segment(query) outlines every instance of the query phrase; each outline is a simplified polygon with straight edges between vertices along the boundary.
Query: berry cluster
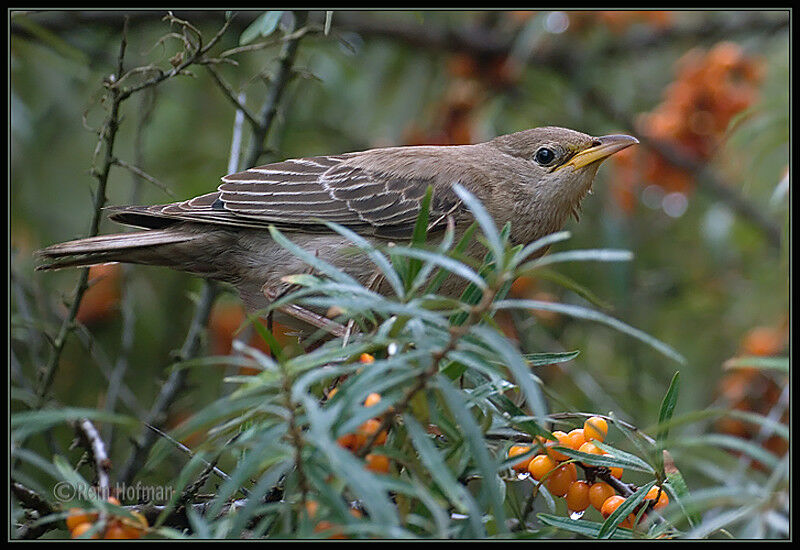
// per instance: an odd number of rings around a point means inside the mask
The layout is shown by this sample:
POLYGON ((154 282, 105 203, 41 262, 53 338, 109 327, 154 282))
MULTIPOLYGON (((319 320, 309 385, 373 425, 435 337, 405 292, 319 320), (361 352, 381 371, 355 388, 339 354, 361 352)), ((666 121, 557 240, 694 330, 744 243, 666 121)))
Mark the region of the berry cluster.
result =
MULTIPOLYGON (((148 523, 144 515, 137 511, 128 512, 136 519, 124 517, 109 517, 104 530, 98 530, 90 536, 94 539, 120 540, 127 539, 139 539, 148 527, 148 523)), ((66 524, 71 533, 73 539, 79 538, 91 530, 99 517, 96 512, 88 512, 79 508, 71 508, 66 519, 66 524)), ((120 507, 119 500, 111 496, 106 502, 120 507)))
MULTIPOLYGON (((358 452, 369 441, 375 436, 374 445, 381 445, 385 443, 388 436, 387 430, 383 430, 378 433, 382 422, 377 418, 373 418, 366 421, 353 433, 349 433, 339 437, 336 443, 352 452, 358 452)), ((370 453, 365 456, 366 468, 372 472, 385 474, 389 472, 390 466, 389 458, 385 455, 370 453)), ((381 401, 381 395, 373 392, 367 396, 364 402, 364 407, 372 407, 381 401)), ((372 363, 375 359, 372 355, 365 353, 360 356, 359 361, 364 364, 372 363)), ((338 392, 338 388, 334 388, 327 394, 327 399, 331 399, 338 392)))
MULTIPOLYGON (((753 367, 743 367, 729 370, 720 380, 717 390, 720 396, 731 409, 764 415, 772 414, 781 397, 786 382, 775 376, 753 367)), ((774 356, 784 353, 788 344, 789 332, 788 318, 784 318, 782 322, 776 326, 761 326, 753 328, 743 336, 740 346, 740 356, 774 356)), ((717 421, 717 431, 745 439, 754 439, 758 437, 759 427, 732 416, 725 416, 717 421)), ((788 440, 774 433, 761 443, 764 448, 777 456, 783 456, 788 450, 788 440)), ((780 418, 780 422, 788 426, 789 411, 787 407, 780 418)), ((765 467, 759 462, 754 462, 754 466, 760 469, 765 467)))
MULTIPOLYGON (((647 136, 672 146, 688 158, 698 162, 708 161, 719 147, 733 117, 752 105, 756 100, 758 88, 763 76, 762 61, 746 55, 736 43, 726 41, 718 44, 708 52, 697 49, 690 50, 677 63, 677 75, 675 81, 667 87, 664 100, 652 111, 641 116, 639 125, 647 136)), ((617 202, 624 211, 631 211, 635 205, 634 191, 639 175, 643 174, 646 182, 660 187, 667 193, 688 193, 694 186, 693 176, 685 170, 672 164, 660 154, 654 151, 632 148, 614 155, 611 160, 615 168, 614 191, 617 202)))
MULTIPOLYGON (((617 495, 613 487, 602 481, 595 481, 594 475, 588 476, 586 480, 579 480, 575 461, 554 447, 558 446, 589 454, 602 455, 607 454, 592 442, 603 442, 608 432, 608 425, 604 418, 595 416, 586 420, 582 428, 575 429, 569 432, 556 431, 552 434, 558 441, 552 441, 540 438, 538 443, 543 452, 514 464, 512 468, 520 474, 528 474, 536 481, 544 484, 552 495, 565 498, 568 509, 574 513, 582 513, 591 505, 606 518, 610 515, 625 501, 625 497, 617 495)), ((668 504, 668 496, 656 486, 646 495, 646 500, 657 500, 654 509, 660 509, 668 504)), ((532 446, 524 445, 513 445, 507 453, 510 458, 531 452, 532 446)), ((617 479, 622 479, 623 468, 611 467, 610 474, 617 479)), ((633 515, 619 523, 623 527, 633 527, 633 515)), ((588 469, 592 467, 582 464, 588 469)))

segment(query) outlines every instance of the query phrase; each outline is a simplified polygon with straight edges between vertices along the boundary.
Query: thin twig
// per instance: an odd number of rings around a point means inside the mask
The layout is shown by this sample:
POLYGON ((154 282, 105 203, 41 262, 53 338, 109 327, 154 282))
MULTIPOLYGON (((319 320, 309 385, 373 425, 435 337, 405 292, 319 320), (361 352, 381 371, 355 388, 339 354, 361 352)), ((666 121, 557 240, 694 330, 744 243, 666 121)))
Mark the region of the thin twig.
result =
MULTIPOLYGON (((94 210, 89 232, 87 236, 92 237, 98 235, 102 209, 106 201, 106 189, 110 170, 112 163, 116 135, 119 125, 119 110, 122 99, 117 89, 112 86, 107 86, 111 99, 111 108, 101 133, 101 140, 105 145, 105 157, 101 169, 93 167, 92 173, 98 181, 94 202, 94 210)), ((40 408, 44 403, 53 381, 67 337, 73 328, 82 298, 88 287, 89 268, 82 269, 74 294, 74 299, 54 341, 54 346, 48 362, 41 375, 37 390, 36 409, 40 408)), ((117 68, 114 78, 118 79, 123 73, 125 51, 127 44, 127 34, 128 18, 124 22, 117 63, 117 68)))
MULTIPOLYGON (((154 432, 161 437, 165 439, 192 458, 195 457, 195 453, 188 447, 153 425, 145 423, 146 427, 154 432)), ((207 467, 211 467, 210 471, 212 472, 222 479, 228 481, 230 480, 230 476, 216 466, 209 462, 201 459, 207 467)), ((244 488, 239 486, 239 490, 246 496, 250 493, 244 488)))
POLYGON ((204 65, 212 77, 224 94, 226 98, 233 103, 237 110, 237 113, 240 112, 247 118, 249 122, 254 128, 259 126, 260 122, 256 119, 255 115, 250 112, 245 104, 234 91, 222 78, 222 77, 214 66, 210 65, 204 65))
POLYGON ((85 444, 92 458, 97 478, 97 482, 99 493, 103 499, 107 499, 111 496, 110 491, 110 478, 109 474, 111 467, 111 461, 108 455, 105 444, 96 428, 90 420, 85 418, 79 420, 76 427, 81 435, 81 439, 85 444))
POLYGON ((161 182, 154 177, 148 174, 138 167, 114 157, 112 163, 128 170, 137 176, 151 183, 168 195, 173 198, 175 198, 175 194, 171 191, 167 185, 161 182))
MULTIPOLYGON (((277 111, 280 100, 291 76, 293 63, 298 49, 301 36, 284 42, 278 57, 278 67, 274 76, 267 96, 258 117, 259 124, 254 128, 245 162, 245 166, 249 168, 256 165, 263 151, 264 143, 277 111)), ((304 11, 296 15, 298 25, 302 26, 305 22, 307 15, 304 11)))

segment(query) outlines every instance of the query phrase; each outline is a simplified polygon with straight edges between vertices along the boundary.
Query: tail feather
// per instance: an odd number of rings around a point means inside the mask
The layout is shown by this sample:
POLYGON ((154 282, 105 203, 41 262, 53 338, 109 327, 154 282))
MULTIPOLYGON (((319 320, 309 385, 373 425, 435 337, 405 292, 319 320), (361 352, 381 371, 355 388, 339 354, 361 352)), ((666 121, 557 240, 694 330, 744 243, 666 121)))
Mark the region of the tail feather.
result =
POLYGON ((56 244, 38 251, 37 255, 45 262, 37 266, 35 270, 51 270, 69 267, 76 267, 87 266, 116 261, 137 261, 131 256, 131 252, 158 246, 188 242, 197 238, 196 234, 172 230, 153 230, 138 232, 106 235, 87 238, 56 244))

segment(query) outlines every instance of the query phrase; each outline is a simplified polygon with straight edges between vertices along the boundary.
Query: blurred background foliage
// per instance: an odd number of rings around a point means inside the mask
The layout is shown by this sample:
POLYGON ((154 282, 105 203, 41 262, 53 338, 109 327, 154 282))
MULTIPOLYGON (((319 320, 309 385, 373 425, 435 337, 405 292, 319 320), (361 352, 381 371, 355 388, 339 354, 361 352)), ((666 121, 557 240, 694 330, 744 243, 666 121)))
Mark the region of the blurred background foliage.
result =
MULTIPOLYGON (((564 264, 541 278, 515 281, 512 296, 596 306, 666 342, 686 356, 679 413, 721 406, 788 418, 788 373, 724 367, 730 357, 789 355, 789 16, 787 11, 463 12, 333 12, 329 34, 314 32, 302 38, 289 84, 260 162, 394 145, 474 143, 526 128, 555 124, 594 134, 631 133, 643 143, 614 157, 601 170, 579 221, 567 224, 574 238, 553 248, 623 248, 633 251, 635 261, 619 264, 564 264), (568 276, 574 291, 557 283, 568 276)), ((12 13, 10 48, 10 113, 11 381, 21 398, 11 402, 12 411, 26 409, 24 394, 35 391, 37 373, 70 300, 78 272, 33 273, 35 248, 85 235, 92 212, 94 131, 104 117, 101 82, 115 69, 124 12, 50 12, 12 13)), ((117 411, 141 417, 161 385, 172 353, 184 339, 202 282, 166 269, 112 265, 92 269, 92 285, 81 304, 78 333, 68 341, 52 387, 53 403, 77 407, 105 407, 109 375, 124 353, 127 366, 117 411), (122 342, 129 322, 135 323, 129 350, 122 342)), ((228 169, 235 109, 204 69, 193 66, 191 73, 134 96, 124 106, 115 155, 164 183, 170 193, 114 166, 108 185, 108 204, 171 202, 211 191, 228 169)), ((581 350, 577 359, 539 370, 555 410, 610 412, 642 428, 657 422, 658 406, 675 366, 648 348, 610 329, 548 313, 517 313, 500 318, 504 331, 526 352, 581 350)), ((168 64, 181 45, 159 39, 170 29, 161 12, 132 11, 129 19, 127 65, 168 64)), ((254 110, 261 104, 266 89, 259 75, 272 72, 279 45, 234 56, 239 65, 221 64, 215 68, 254 110)), ((225 292, 214 304, 204 347, 207 354, 229 354, 234 333, 245 318, 236 295, 225 292)), ((222 372, 191 371, 188 388, 172 406, 165 426, 173 426, 227 390, 222 372)), ((692 453, 683 472, 691 488, 706 485, 712 466, 695 447, 673 450, 677 463, 692 453)), ((758 439, 752 426, 732 418, 684 426, 685 436, 717 432, 758 439)), ((242 12, 222 38, 217 51, 239 47, 243 31, 263 12, 242 12)), ((220 28, 225 12, 175 12, 210 37, 220 28)), ((64 451, 70 439, 66 427, 60 437, 29 443, 36 448, 64 451)), ((121 462, 128 456, 128 433, 116 431, 111 452, 121 462)), ((786 439, 772 437, 758 442, 780 457, 788 450, 786 439)), ((310 22, 323 26, 325 12, 310 12, 310 22)), ((102 221, 101 233, 119 230, 113 223, 102 221)), ((162 467, 155 477, 175 475, 162 467)))

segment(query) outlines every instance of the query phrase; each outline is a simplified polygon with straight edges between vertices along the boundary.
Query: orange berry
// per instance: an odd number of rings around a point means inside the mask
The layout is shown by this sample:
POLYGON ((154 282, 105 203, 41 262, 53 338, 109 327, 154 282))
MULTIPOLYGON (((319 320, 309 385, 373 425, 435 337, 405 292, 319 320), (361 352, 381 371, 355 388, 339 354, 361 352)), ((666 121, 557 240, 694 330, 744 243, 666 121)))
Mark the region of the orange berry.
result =
POLYGON ((578 450, 586 441, 584 431, 581 427, 573 430, 568 433, 564 445, 574 450, 578 450))
POLYGON ((355 433, 350 433, 339 437, 337 440, 337 442, 340 446, 349 450, 352 452, 358 449, 358 439, 355 433))
POLYGON ((551 458, 557 461, 564 461, 569 459, 569 457, 559 451, 553 449, 552 447, 557 446, 568 446, 566 443, 567 434, 562 431, 556 431, 552 434, 557 438, 557 442, 550 441, 545 445, 547 453, 551 458))
MULTIPOLYGON (((666 507, 669 503, 669 498, 665 490, 661 490, 661 493, 656 503, 653 508, 657 510, 666 507)), ((658 494, 659 490, 659 486, 653 486, 648 492, 646 496, 645 495, 645 500, 655 500, 658 494)))
POLYGON ((355 508, 351 508, 349 511, 352 516, 360 520, 363 516, 363 514, 359 509, 355 508))
POLYGON ((376 360, 375 359, 372 355, 366 353, 362 353, 359 358, 359 362, 366 364, 372 363, 376 360))
POLYGON ((365 400, 364 405, 366 407, 370 407, 376 404, 381 401, 381 397, 380 394, 376 393, 370 393, 365 400))
MULTIPOLYGON (((129 535, 128 530, 121 524, 115 521, 110 524, 106 530, 103 538, 116 540, 127 539, 131 538, 129 535)), ((138 538, 138 535, 134 538, 138 538)))
POLYGON ((125 530, 127 537, 125 538, 136 539, 140 538, 142 532, 148 528, 148 522, 145 516, 141 512, 131 509, 130 514, 134 516, 134 519, 126 518, 120 518, 121 526, 125 530))
POLYGON ((584 424, 584 434, 586 441, 596 440, 602 442, 604 441, 608 431, 608 426, 606 420, 600 417, 595 416, 586 420, 584 424))
MULTIPOLYGON (((528 452, 531 450, 531 447, 526 445, 514 445, 509 448, 507 457, 511 458, 528 452)), ((512 470, 513 469, 518 472, 523 472, 527 471, 528 466, 533 457, 529 457, 517 463, 512 466, 512 470)))
POLYGON ((329 521, 325 520, 318 522, 314 529, 314 532, 321 532, 331 530, 335 530, 332 534, 327 537, 330 539, 343 539, 347 538, 344 534, 339 531, 336 525, 329 521))
POLYGON ((590 503, 589 495, 590 485, 587 481, 574 481, 570 484, 565 496, 568 508, 572 511, 582 511, 589 507, 590 503))
POLYGON ((69 530, 73 530, 78 525, 84 523, 92 523, 97 520, 98 515, 95 513, 88 513, 79 508, 70 508, 68 517, 66 519, 66 524, 69 530))
POLYGON ((389 472, 390 464, 389 459, 386 455, 373 454, 371 453, 365 456, 366 464, 366 468, 371 471, 378 473, 385 474, 389 472))
POLYGON ((332 399, 334 395, 338 392, 338 387, 334 387, 334 388, 329 391, 331 392, 328 392, 327 397, 328 400, 332 399))
MULTIPOLYGON (((621 504, 625 502, 626 498, 616 495, 615 495, 608 498, 603 504, 601 510, 603 517, 607 519, 621 504)), ((627 528, 633 528, 635 519, 635 515, 632 513, 618 523, 619 526, 627 528)))
MULTIPOLYGON (((381 421, 374 419, 370 419, 363 423, 359 428, 357 436, 360 435, 364 435, 364 444, 375 433, 377 432, 381 425, 381 421)), ((386 442, 387 436, 387 430, 383 430, 375 439, 375 445, 382 445, 386 442)))
MULTIPOLYGON (((77 525, 71 530, 71 538, 76 539, 80 537, 92 528, 93 524, 89 522, 85 522, 77 525)), ((90 537, 93 539, 99 539, 100 535, 97 531, 90 537)))
POLYGON ((120 501, 116 498, 112 496, 107 499, 107 502, 114 505, 118 506, 122 506, 121 505, 120 501))
POLYGON ((316 514, 318 510, 319 504, 314 500, 307 500, 305 504, 305 508, 309 518, 313 518, 316 514))
POLYGON ((528 465, 528 471, 535 480, 539 481, 546 475, 557 467, 557 462, 547 455, 543 454, 544 455, 539 455, 533 458, 528 465))
POLYGON ((567 494, 569 487, 575 480, 578 474, 568 467, 572 465, 574 469, 574 464, 567 464, 569 465, 560 466, 553 472, 550 475, 547 479, 546 485, 550 493, 556 496, 563 496, 567 494))
POLYGON ((614 489, 606 483, 602 482, 598 482, 593 484, 592 484, 589 490, 589 497, 591 505, 600 512, 604 503, 610 497, 615 495, 614 489))
POLYGON ((618 495, 614 495, 607 498, 603 503, 601 509, 601 513, 604 518, 608 518, 626 499, 623 497, 618 495))
MULTIPOLYGON (((586 442, 578 449, 580 453, 581 452, 589 454, 599 455, 603 455, 605 451, 603 451, 590 442, 586 442)), ((589 464, 583 463, 585 466, 589 464)))

